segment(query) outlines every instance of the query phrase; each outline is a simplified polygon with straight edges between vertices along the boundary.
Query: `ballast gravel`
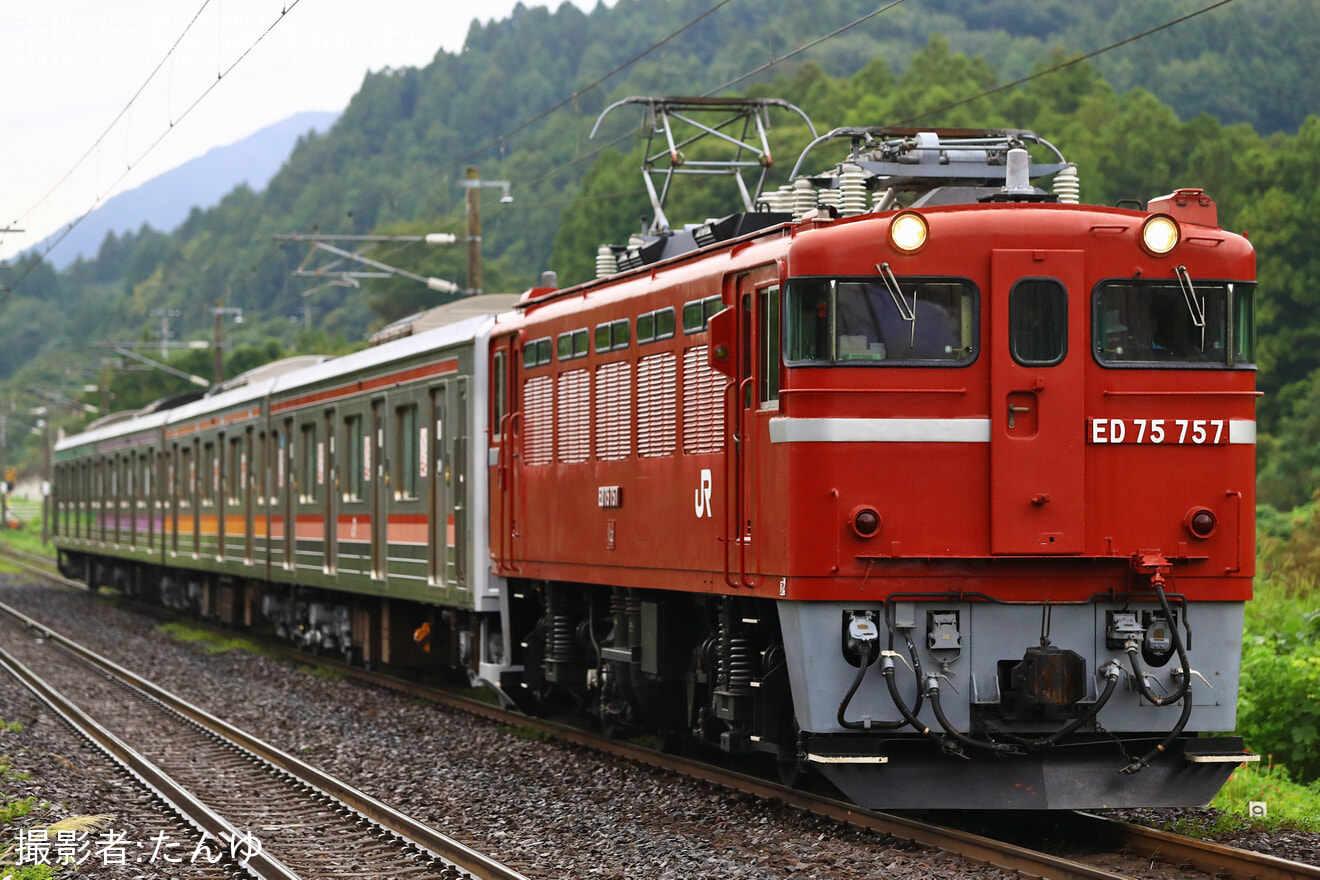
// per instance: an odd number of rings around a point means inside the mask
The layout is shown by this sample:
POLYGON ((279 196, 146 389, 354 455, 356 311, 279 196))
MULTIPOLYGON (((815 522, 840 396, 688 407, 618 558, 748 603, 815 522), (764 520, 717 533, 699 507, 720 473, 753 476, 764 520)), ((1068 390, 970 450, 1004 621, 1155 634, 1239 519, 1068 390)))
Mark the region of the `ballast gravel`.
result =
MULTIPOLYGON (((716 878, 732 880, 771 878, 999 878, 1014 874, 804 814, 785 807, 634 765, 575 746, 530 737, 487 721, 242 650, 209 653, 202 645, 179 642, 156 630, 154 621, 81 594, 24 584, 20 578, 0 575, 0 599, 213 713, 534 878, 716 878)), ((28 820, 48 823, 66 814, 118 813, 136 798, 124 790, 125 780, 10 677, 0 677, 0 719, 23 722, 23 730, 0 733, 0 757, 33 777, 19 786, 3 781, 5 794, 31 795, 52 804, 45 813, 0 830, 0 850, 15 827, 28 820)), ((1261 839, 1225 842, 1316 864, 1320 835, 1278 834, 1261 839)), ((187 865, 153 864, 126 868, 83 865, 79 877, 196 877, 187 865)), ((158 831, 136 806, 134 834, 149 837, 158 831)), ((1152 869, 1151 877, 1179 876, 1152 869)))

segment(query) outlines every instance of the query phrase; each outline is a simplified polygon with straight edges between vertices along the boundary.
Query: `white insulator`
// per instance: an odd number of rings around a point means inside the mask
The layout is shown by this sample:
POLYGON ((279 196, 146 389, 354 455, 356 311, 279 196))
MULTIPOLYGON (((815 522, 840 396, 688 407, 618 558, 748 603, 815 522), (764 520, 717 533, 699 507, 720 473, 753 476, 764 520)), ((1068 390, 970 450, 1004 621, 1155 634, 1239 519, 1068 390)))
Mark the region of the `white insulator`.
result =
POLYGON ((1029 168, 1030 158, 1026 150, 1021 148, 1013 148, 1008 151, 1007 156, 1006 183, 1003 191, 1007 193, 1029 193, 1033 189, 1030 180, 1029 168))
POLYGON ((601 245, 598 249, 596 257, 596 277, 603 277, 614 274, 618 271, 616 258, 612 249, 609 245, 601 245))
POLYGON ((1078 204, 1080 200, 1080 180, 1075 163, 1067 163, 1065 169, 1056 174, 1053 183, 1053 191, 1058 197, 1059 203, 1072 204, 1078 204))
POLYGON ((810 180, 801 177, 794 183, 793 220, 801 220, 807 212, 813 210, 817 207, 816 192, 810 180))
POLYGON ((852 163, 845 163, 841 166, 840 183, 840 204, 842 216, 847 217, 855 216, 865 213, 867 209, 867 192, 865 184, 865 177, 862 167, 852 163))
POLYGON ((796 187, 792 184, 786 184, 780 186, 776 193, 777 202, 778 206, 777 210, 782 213, 793 214, 796 195, 796 187))
POLYGON ((839 190, 833 189, 822 189, 817 192, 817 200, 820 207, 825 207, 829 206, 835 208, 842 216, 842 194, 839 190))
POLYGON ((639 249, 645 245, 645 239, 640 233, 632 233, 628 239, 627 246, 629 250, 635 249, 639 249))

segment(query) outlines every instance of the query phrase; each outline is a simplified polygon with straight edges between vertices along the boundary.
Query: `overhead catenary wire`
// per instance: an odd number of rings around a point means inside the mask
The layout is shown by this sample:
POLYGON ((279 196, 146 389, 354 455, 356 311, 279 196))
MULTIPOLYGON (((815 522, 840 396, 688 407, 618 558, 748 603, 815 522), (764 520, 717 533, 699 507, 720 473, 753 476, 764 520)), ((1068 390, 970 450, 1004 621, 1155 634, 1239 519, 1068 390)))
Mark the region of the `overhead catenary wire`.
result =
POLYGON ((969 97, 953 101, 898 122, 897 126, 905 126, 917 121, 967 104, 1057 72, 1091 59, 1229 4, 1235 0, 1220 0, 1210 5, 1083 55, 1065 61, 1041 71, 983 91, 969 97))
POLYGON ((15 219, 15 224, 28 216, 46 201, 72 176, 100 145, 119 122, 129 111, 171 57, 210 3, 210 0, 203 0, 201 5, 164 55, 123 107, 84 153, 56 183, 32 205, 15 219))
MULTIPOLYGON (((290 0, 281 10, 279 14, 228 67, 218 72, 216 77, 200 95, 190 103, 176 119, 170 120, 168 126, 133 160, 127 163, 127 167, 104 191, 109 193, 168 136, 178 123, 183 121, 271 32, 303 0, 290 0)), ((13 290, 17 289, 44 259, 88 216, 96 209, 105 198, 103 194, 97 196, 92 205, 82 214, 66 225, 60 233, 42 252, 37 260, 29 260, 25 269, 11 285, 0 285, 0 305, 4 304, 13 290)))

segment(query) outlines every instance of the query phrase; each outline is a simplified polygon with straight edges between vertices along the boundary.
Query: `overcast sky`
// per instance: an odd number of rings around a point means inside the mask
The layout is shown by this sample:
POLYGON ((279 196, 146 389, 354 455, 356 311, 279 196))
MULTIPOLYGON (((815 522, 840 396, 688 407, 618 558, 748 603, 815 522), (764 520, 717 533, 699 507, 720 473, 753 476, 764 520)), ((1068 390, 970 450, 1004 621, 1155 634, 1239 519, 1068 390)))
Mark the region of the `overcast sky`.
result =
MULTIPOLYGON (((518 0, 194 0, 11 0, 0 4, 0 227, 21 227, 25 233, 2 235, 0 257, 7 257, 32 245, 115 193, 127 190, 216 146, 228 144, 303 110, 342 110, 370 69, 426 65, 440 49, 459 52, 472 21, 505 18, 518 0), (178 44, 124 117, 110 126, 178 40, 178 44), (269 28, 269 32, 241 62, 238 58, 269 28), (213 84, 215 88, 189 111, 189 107, 213 84)), ((557 7, 562 0, 524 0, 525 5, 557 7)), ((572 0, 583 9, 593 8, 596 0, 572 0)))

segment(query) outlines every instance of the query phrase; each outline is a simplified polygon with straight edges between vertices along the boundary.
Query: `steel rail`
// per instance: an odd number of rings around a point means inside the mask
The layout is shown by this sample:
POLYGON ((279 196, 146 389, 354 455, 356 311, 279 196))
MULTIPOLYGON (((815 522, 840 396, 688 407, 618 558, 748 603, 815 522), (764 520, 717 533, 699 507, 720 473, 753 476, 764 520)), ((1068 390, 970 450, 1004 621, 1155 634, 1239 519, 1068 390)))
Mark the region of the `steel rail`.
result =
MULTIPOLYGON (((157 766, 97 722, 6 651, 0 647, 0 665, 36 695, 75 729, 164 800, 172 809, 199 829, 210 834, 219 842, 231 842, 245 839, 242 833, 157 766)), ((300 880, 299 876, 274 857, 264 852, 257 852, 239 863, 264 880, 300 880)))
MULTIPOLYGON (((587 748, 785 804, 861 828, 938 848, 991 864, 1005 866, 1005 860, 1024 859, 1011 865, 1011 869, 1046 878, 1116 878, 1122 876, 1082 864, 1023 849, 967 832, 945 828, 819 796, 754 777, 612 739, 573 726, 532 717, 440 689, 355 666, 328 657, 311 656, 278 643, 288 657, 330 669, 361 682, 420 698, 502 724, 530 729, 587 748)), ((1292 880, 1299 877, 1320 878, 1320 867, 1186 837, 1084 813, 1075 813, 1079 825, 1086 823, 1088 833, 1127 851, 1177 866, 1190 865, 1211 875, 1262 880, 1292 880)), ((86 585, 25 565, 34 574, 85 592, 86 585)), ((8 550, 0 544, 0 556, 8 550)))
MULTIPOLYGON (((197 707, 1 602, 1 611, 96 667, 117 677, 220 738, 236 745, 341 803, 380 826, 426 850, 439 859, 454 865, 481 880, 528 880, 524 875, 453 839, 336 778, 197 707)), ((293 874, 273 875, 294 878, 293 874)))
POLYGON ((1144 858, 1154 858, 1173 865, 1189 865, 1211 876, 1261 880, 1296 880, 1300 878, 1320 878, 1320 867, 1238 849, 1207 841, 1199 840, 1079 811, 1076 815, 1078 826, 1097 839, 1108 841, 1144 858))

